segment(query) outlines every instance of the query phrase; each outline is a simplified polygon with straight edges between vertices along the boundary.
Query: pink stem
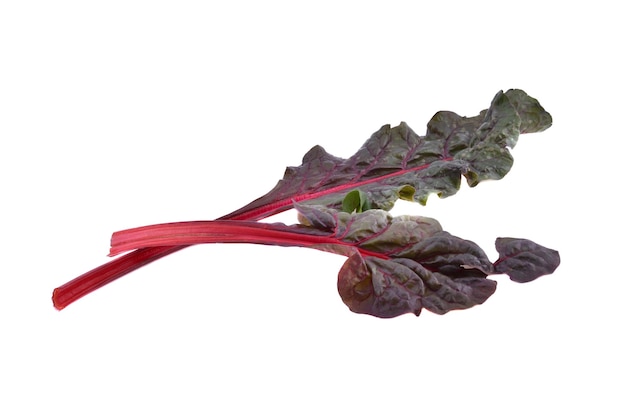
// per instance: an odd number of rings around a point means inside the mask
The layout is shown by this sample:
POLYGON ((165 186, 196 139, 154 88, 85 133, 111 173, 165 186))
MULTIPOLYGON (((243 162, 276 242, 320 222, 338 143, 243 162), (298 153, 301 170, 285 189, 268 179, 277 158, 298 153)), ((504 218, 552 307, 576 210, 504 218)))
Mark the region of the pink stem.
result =
MULTIPOLYGON (((54 289, 52 297, 53 305, 57 310, 61 310, 86 295, 123 276, 152 262, 190 246, 191 245, 178 245, 173 246, 147 247, 124 255, 106 263, 87 272, 54 289)), ((243 218, 233 217, 229 219, 241 219, 243 218)))
MULTIPOLYGON (((205 243, 248 243, 284 246, 313 247, 324 245, 336 245, 348 248, 331 249, 335 252, 349 256, 349 252, 359 248, 352 244, 344 242, 329 235, 313 234, 309 231, 279 224, 272 224, 244 221, 216 220, 214 221, 205 221, 183 222, 153 225, 121 231, 114 233, 111 242, 111 256, 130 250, 149 247, 176 246, 205 243)), ((362 255, 387 258, 386 255, 366 250, 359 250, 362 255)))
POLYGON ((52 298, 55 309, 61 310, 78 299, 129 273, 145 265, 170 254, 185 248, 184 244, 177 246, 165 246, 145 248, 138 249, 116 259, 91 270, 59 287, 54 289, 52 298))
MULTIPOLYGON (((177 245, 173 246, 147 247, 126 254, 100 266, 54 289, 52 299, 54 306, 59 310, 88 294, 113 281, 145 265, 185 248, 190 245, 177 245)), ((367 180, 352 182, 311 194, 305 194, 270 203, 253 206, 254 202, 238 210, 219 218, 221 220, 248 220, 252 221, 259 220, 289 209, 294 201, 300 201, 314 199, 332 193, 349 190, 364 185, 394 176, 427 168, 429 164, 416 167, 409 170, 403 170, 367 180)), ((441 158, 442 161, 451 161, 452 157, 441 158)))

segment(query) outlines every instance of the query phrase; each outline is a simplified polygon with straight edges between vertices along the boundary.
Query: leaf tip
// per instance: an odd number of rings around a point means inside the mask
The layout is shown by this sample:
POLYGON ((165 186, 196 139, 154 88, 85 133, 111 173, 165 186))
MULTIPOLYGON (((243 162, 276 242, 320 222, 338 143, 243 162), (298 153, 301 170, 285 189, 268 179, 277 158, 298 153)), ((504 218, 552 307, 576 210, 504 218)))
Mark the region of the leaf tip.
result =
POLYGON ((501 255, 494 265, 497 272, 507 274, 513 282, 524 283, 532 281, 542 276, 554 273, 561 263, 559 251, 548 248, 526 239, 502 237, 496 239, 496 249, 501 255))

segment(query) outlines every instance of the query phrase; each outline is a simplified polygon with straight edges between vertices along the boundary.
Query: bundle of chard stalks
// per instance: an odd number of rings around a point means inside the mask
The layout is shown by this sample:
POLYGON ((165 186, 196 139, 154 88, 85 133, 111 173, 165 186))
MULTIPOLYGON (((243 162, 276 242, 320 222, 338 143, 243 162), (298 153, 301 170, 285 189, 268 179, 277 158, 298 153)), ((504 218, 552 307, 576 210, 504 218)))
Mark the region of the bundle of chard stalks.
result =
POLYGON ((500 258, 492 263, 478 244, 447 233, 435 219, 417 216, 393 216, 388 212, 399 198, 424 204, 431 193, 445 198, 458 192, 463 176, 471 188, 482 181, 502 179, 514 164, 509 148, 514 148, 520 134, 539 132, 551 127, 552 118, 535 99, 518 89, 497 93, 488 109, 473 117, 463 117, 448 111, 439 111, 429 122, 425 136, 419 136, 404 123, 392 128, 387 124, 372 135, 354 155, 347 159, 332 156, 319 146, 313 147, 304 157, 301 166, 287 168, 284 176, 270 192, 239 209, 216 220, 169 223, 135 228, 114 233, 111 240, 110 256, 126 253, 55 289, 52 297, 54 306, 60 310, 85 295, 147 264, 194 244, 209 243, 248 243, 294 247, 307 247, 343 255, 348 258, 338 274, 338 291, 345 304, 354 312, 387 318, 409 313, 419 315, 423 308, 438 314, 482 304, 496 290, 496 282, 487 276, 506 273, 514 282, 528 282, 555 271, 561 261, 558 252, 525 239, 505 237, 494 240, 500 258), (267 223, 258 221, 291 208, 298 210, 298 224, 267 223))

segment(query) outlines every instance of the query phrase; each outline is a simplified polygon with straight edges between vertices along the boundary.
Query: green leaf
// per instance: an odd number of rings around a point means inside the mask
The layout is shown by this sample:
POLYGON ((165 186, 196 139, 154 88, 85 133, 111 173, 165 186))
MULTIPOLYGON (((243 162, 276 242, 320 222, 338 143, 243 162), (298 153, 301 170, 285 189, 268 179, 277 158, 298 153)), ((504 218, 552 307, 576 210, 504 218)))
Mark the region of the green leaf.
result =
POLYGON ((355 190, 348 193, 345 197, 342 202, 342 206, 341 210, 344 212, 353 213, 353 212, 360 213, 370 209, 370 203, 366 195, 362 191, 358 190, 355 190))

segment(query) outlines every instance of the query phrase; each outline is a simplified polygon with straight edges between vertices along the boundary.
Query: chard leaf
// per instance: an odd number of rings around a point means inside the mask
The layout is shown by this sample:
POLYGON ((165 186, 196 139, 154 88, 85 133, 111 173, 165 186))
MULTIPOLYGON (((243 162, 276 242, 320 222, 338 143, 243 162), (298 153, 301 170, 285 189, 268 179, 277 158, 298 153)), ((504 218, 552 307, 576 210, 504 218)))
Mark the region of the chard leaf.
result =
POLYGON ((354 155, 346 159, 330 155, 320 146, 313 147, 304 157, 301 166, 287 168, 283 177, 271 191, 240 209, 222 218, 227 219, 258 219, 290 208, 293 201, 327 206, 336 209, 348 208, 358 212, 364 199, 369 203, 366 208, 390 210, 398 198, 425 204, 431 192, 445 198, 456 193, 461 185, 461 176, 465 176, 469 185, 474 186, 486 179, 501 179, 511 168, 513 160, 508 148, 514 147, 520 134, 543 131, 553 123, 550 114, 543 109, 538 101, 518 89, 496 94, 489 108, 474 117, 463 117, 448 111, 437 112, 429 122, 425 136, 419 136, 404 122, 393 128, 386 125, 372 135, 354 155), (356 190, 360 192, 351 195, 347 205, 343 205, 346 195, 356 190))
POLYGON ((501 256, 495 264, 495 270, 500 273, 505 273, 509 276, 511 280, 522 283, 532 281, 541 276, 553 273, 560 264, 560 257, 558 251, 544 247, 529 240, 516 238, 498 238, 496 241, 496 249, 501 256))
POLYGON ((424 307, 433 313, 442 315, 452 310, 466 309, 483 303, 495 292, 497 284, 496 281, 484 278, 476 277, 457 278, 453 279, 438 273, 433 273, 438 288, 432 287, 433 292, 425 297, 423 301, 424 307))
POLYGON ((367 314, 382 318, 389 318, 409 313, 419 316, 423 308, 437 314, 444 314, 452 310, 465 309, 481 304, 495 292, 496 282, 483 277, 471 276, 460 278, 450 278, 443 274, 430 271, 417 261, 404 258, 383 259, 375 257, 365 257, 355 252, 346 262, 339 272, 338 283, 338 291, 345 304, 355 313, 367 314))
POLYGON ((409 313, 419 316, 423 307, 422 300, 426 290, 422 277, 429 277, 428 271, 417 263, 409 261, 408 265, 391 260, 386 260, 378 258, 364 258, 358 252, 349 257, 339 272, 338 283, 338 290, 343 301, 353 312, 372 315, 382 318, 390 318, 409 313))
POLYGON ((520 243, 509 239, 498 239, 497 246, 507 259, 500 258, 496 267, 490 262, 485 253, 477 244, 452 235, 442 229, 439 223, 431 218, 408 216, 392 217, 388 212, 378 209, 357 213, 340 212, 321 206, 295 204, 303 222, 313 230, 321 230, 331 234, 332 242, 314 245, 312 247, 349 256, 338 275, 338 291, 344 302, 352 311, 387 318, 407 313, 419 314, 423 308, 438 314, 444 314, 452 310, 465 309, 482 303, 493 294, 496 288, 496 282, 486 277, 504 270, 517 280, 536 277, 539 272, 547 270, 545 266, 525 267, 513 260, 513 254, 534 252, 536 257, 544 252, 543 248, 524 240, 520 243))

